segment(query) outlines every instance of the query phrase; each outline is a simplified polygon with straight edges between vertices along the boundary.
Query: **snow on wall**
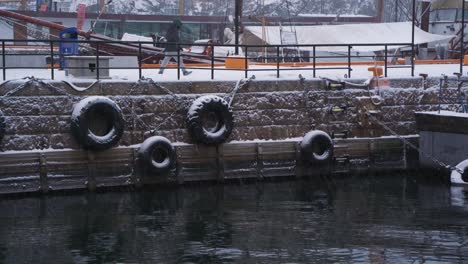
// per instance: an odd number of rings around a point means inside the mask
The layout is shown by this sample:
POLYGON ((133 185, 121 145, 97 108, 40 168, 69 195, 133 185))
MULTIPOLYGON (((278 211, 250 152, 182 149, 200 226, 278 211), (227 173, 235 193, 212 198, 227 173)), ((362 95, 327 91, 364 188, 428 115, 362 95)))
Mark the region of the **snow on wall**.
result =
MULTIPOLYGON (((298 81, 253 81, 237 93, 232 104, 234 115, 234 130, 229 140, 273 140, 301 137, 313 128, 323 130, 329 133, 336 132, 349 131, 350 137, 384 136, 390 134, 377 125, 371 123, 361 110, 365 107, 376 111, 380 120, 401 134, 416 134, 414 111, 437 111, 438 89, 406 88, 390 88, 381 91, 382 105, 374 109, 368 99, 369 93, 366 89, 327 90, 322 87, 322 81, 313 80, 302 83, 298 81), (332 107, 346 107, 343 112, 331 112, 332 107)), ((235 87, 236 82, 173 82, 159 84, 179 95, 175 97, 149 83, 115 82, 104 82, 84 91, 75 91, 63 83, 55 82, 54 86, 61 87, 76 97, 69 97, 61 95, 46 87, 34 85, 17 92, 14 97, 1 98, 0 108, 6 117, 6 134, 2 142, 2 150, 57 149, 80 148, 71 134, 70 125, 73 105, 88 96, 104 95, 115 101, 122 110, 126 121, 125 132, 120 144, 125 146, 138 144, 148 137, 147 131, 157 128, 156 135, 163 136, 174 142, 184 142, 191 143, 185 124, 188 109, 180 109, 180 105, 191 105, 195 99, 202 95, 213 94, 226 98, 235 87)), ((3 85, 3 93, 18 86, 20 82, 11 82, 3 85)), ((445 109, 450 109, 450 105, 444 105, 445 109)))

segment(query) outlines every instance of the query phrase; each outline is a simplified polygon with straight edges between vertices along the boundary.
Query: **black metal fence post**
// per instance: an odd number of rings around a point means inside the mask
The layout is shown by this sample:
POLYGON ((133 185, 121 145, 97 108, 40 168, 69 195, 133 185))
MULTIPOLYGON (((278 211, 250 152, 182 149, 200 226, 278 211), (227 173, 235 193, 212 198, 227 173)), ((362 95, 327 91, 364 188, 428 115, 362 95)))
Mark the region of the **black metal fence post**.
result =
POLYGON ((414 77, 415 66, 414 61, 415 63, 415 29, 416 11, 416 0, 413 0, 412 3, 412 42, 411 68, 411 76, 414 77))
POLYGON ((385 45, 385 49, 384 53, 385 51, 384 58, 384 71, 385 77, 387 77, 388 61, 387 63, 388 57, 388 47, 389 46, 385 45))
POLYGON ((100 80, 100 65, 99 60, 100 62, 99 53, 99 42, 96 42, 96 68, 97 80, 100 80))
POLYGON ((139 69, 138 67, 139 73, 139 80, 143 79, 142 78, 142 46, 141 42, 137 43, 139 44, 138 51, 139 55, 138 53, 138 65, 139 69))
POLYGON ((54 54, 54 49, 53 51, 54 45, 53 40, 50 40, 50 47, 51 63, 51 79, 54 80, 54 67, 55 63, 54 54))
POLYGON ((352 73, 351 64, 351 52, 352 46, 348 46, 348 78, 351 78, 351 71, 352 73))
POLYGON ((180 80, 180 65, 181 61, 180 52, 180 47, 178 43, 177 44, 177 79, 180 80))
POLYGON ((245 68, 245 77, 247 80, 248 76, 248 52, 247 54, 248 50, 248 48, 249 47, 245 46, 245 63, 244 61, 245 65, 244 64, 245 68))
POLYGON ((2 65, 3 79, 5 82, 6 78, 6 56, 5 51, 6 53, 5 48, 5 41, 2 41, 2 65))
POLYGON ((313 77, 316 78, 316 46, 313 46, 313 77))
POLYGON ((462 28, 461 32, 460 57, 460 74, 463 74, 464 55, 464 37, 465 19, 465 0, 462 0, 462 22, 461 26, 462 28))
POLYGON ((214 52, 215 54, 214 46, 215 45, 211 44, 211 80, 215 79, 214 78, 214 52))
POLYGON ((277 78, 280 78, 280 46, 277 46, 277 78))

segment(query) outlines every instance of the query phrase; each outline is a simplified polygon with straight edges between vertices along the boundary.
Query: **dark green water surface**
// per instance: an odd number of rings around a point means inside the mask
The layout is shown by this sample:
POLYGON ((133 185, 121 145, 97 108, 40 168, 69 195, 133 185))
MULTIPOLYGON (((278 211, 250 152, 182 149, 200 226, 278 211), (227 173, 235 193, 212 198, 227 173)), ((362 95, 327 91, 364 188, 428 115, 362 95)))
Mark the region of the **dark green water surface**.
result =
POLYGON ((376 176, 347 179, 274 182, 211 186, 207 185, 173 188, 165 188, 135 192, 117 192, 94 194, 53 195, 48 197, 4 198, 0 201, 0 263, 468 263, 468 192, 437 182, 429 182, 407 176, 376 176))

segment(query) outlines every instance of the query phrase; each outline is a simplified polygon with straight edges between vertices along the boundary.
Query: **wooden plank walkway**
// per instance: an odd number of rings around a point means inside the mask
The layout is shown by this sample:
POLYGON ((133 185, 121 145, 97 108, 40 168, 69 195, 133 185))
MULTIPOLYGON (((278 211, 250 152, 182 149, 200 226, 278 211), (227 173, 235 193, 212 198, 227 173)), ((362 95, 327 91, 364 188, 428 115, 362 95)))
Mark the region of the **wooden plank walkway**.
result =
MULTIPOLYGON (((139 164, 136 153, 138 146, 116 148, 100 152, 94 152, 82 150, 51 150, 8 152, 0 153, 0 194, 31 193, 44 193, 60 190, 86 190, 93 191, 106 187, 139 187, 145 185, 170 184, 182 184, 192 182, 215 181, 222 182, 233 180, 312 176, 318 174, 349 173, 381 170, 410 169, 408 164, 416 164, 417 154, 406 151, 407 147, 402 141, 394 137, 384 137, 380 138, 365 138, 335 139, 334 160, 333 164, 326 168, 313 168, 302 161, 298 140, 269 141, 259 142, 253 141, 229 143, 216 147, 212 147, 184 144, 174 144, 177 160, 175 168, 166 175, 156 175, 143 170, 139 164)), ((406 139, 417 145, 419 136, 405 136, 406 139)))

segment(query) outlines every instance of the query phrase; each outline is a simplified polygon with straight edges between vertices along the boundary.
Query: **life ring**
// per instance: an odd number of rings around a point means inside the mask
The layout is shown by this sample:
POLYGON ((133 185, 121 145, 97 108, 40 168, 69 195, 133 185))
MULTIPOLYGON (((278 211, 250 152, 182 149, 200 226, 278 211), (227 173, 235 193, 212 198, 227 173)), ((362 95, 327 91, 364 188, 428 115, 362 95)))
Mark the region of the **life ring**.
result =
POLYGON ((217 96, 211 95, 203 96, 195 100, 192 104, 187 115, 187 124, 190 136, 198 143, 210 145, 216 145, 225 142, 232 132, 233 126, 233 114, 227 102, 223 99, 217 96))
POLYGON ((138 151, 139 156, 140 160, 144 166, 154 172, 159 173, 163 173, 167 172, 174 167, 176 160, 176 155, 175 150, 171 143, 167 138, 159 136, 154 136, 145 140, 141 145, 138 151))
POLYGON ((3 139, 3 138, 5 135, 6 126, 5 119, 3 112, 0 109, 0 143, 3 139))
POLYGON ((461 185, 468 185, 468 169, 467 171, 468 165, 468 159, 461 162, 457 165, 456 164, 456 168, 464 172, 463 173, 463 174, 456 170, 452 170, 450 179, 452 184, 461 185))
POLYGON ((91 96, 80 101, 73 109, 71 120, 71 126, 72 132, 76 138, 86 149, 101 150, 109 149, 118 143, 124 132, 124 120, 122 112, 118 105, 109 98, 101 96, 91 96))
POLYGON ((310 163, 317 164, 325 164, 331 161, 333 157, 333 142, 330 136, 326 132, 318 130, 314 130, 307 133, 303 138, 300 144, 301 153, 304 160, 310 163))

